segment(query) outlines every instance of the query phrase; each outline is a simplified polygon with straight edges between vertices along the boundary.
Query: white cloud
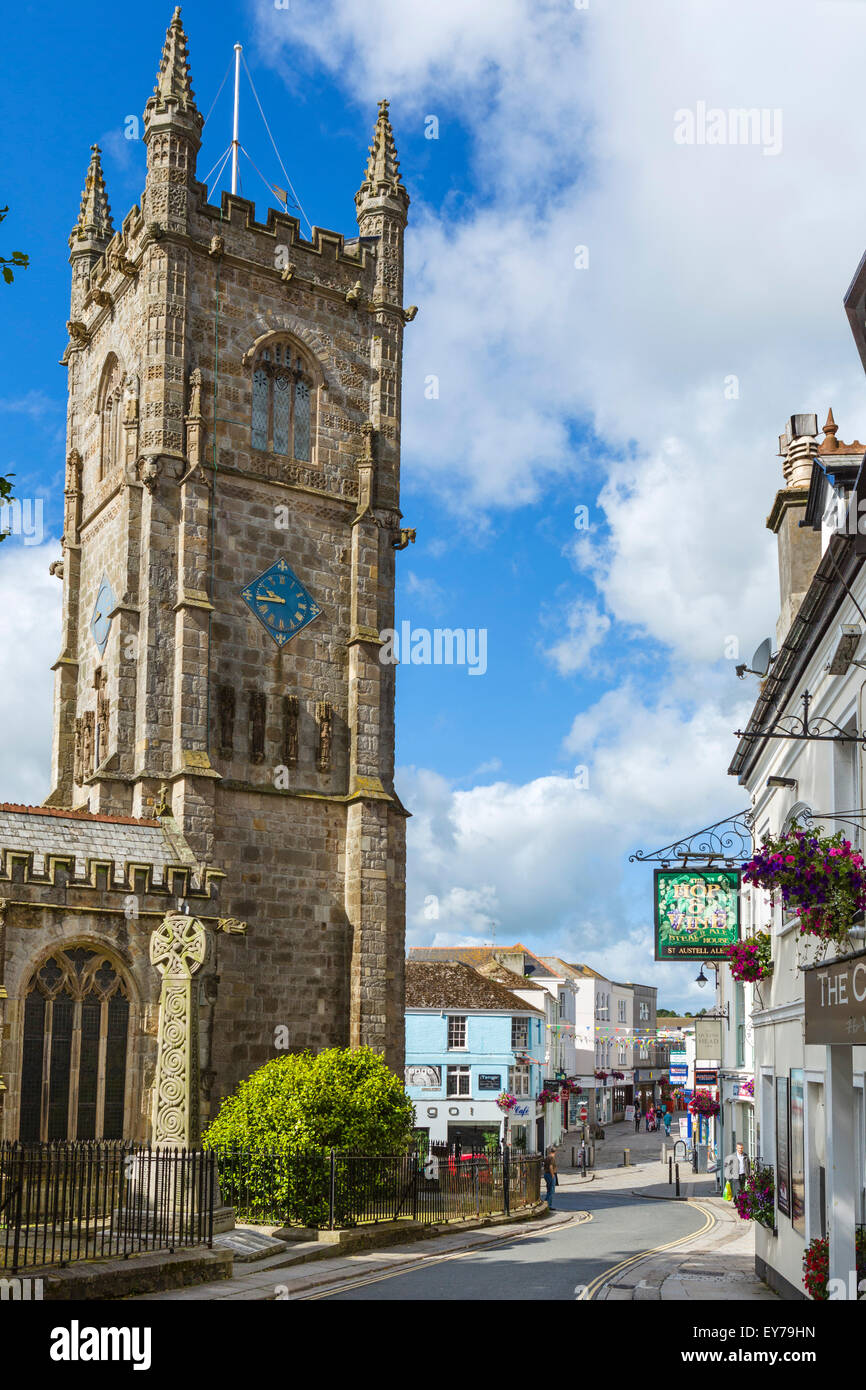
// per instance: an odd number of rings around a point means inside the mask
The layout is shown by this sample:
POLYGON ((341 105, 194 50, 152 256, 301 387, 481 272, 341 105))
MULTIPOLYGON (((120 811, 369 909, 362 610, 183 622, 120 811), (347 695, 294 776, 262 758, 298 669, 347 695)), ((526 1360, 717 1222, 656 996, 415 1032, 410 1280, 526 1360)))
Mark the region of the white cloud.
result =
POLYGON ((58 655, 60 644, 61 583, 47 572, 50 562, 60 555, 57 540, 30 547, 8 539, 0 545, 0 642, 7 678, 0 682, 0 728, 4 732, 0 749, 0 800, 39 805, 50 790, 50 771, 54 677, 50 668, 58 655))
POLYGON ((565 628, 564 634, 545 651, 545 655, 555 666, 561 675, 571 675, 585 668, 594 650, 604 638, 611 626, 610 619, 600 611, 596 604, 577 599, 567 605, 561 615, 560 622, 565 628))
POLYGON ((655 964, 652 959, 652 876, 645 866, 627 864, 629 852, 654 849, 707 823, 706 806, 715 804, 723 814, 741 810, 747 798, 725 775, 734 720, 742 711, 724 711, 704 701, 685 714, 677 690, 656 700, 645 699, 637 686, 627 685, 608 694, 575 719, 565 744, 588 770, 588 785, 579 777, 544 775, 523 784, 501 781, 464 790, 429 770, 401 769, 398 781, 401 797, 413 814, 408 824, 408 942, 415 945, 454 945, 490 939, 493 923, 497 942, 520 940, 532 948, 587 962, 617 978, 643 978, 681 1005, 694 997, 688 967, 655 964), (435 901, 440 917, 430 916, 430 901, 435 901))
POLYGON ((376 97, 390 95, 397 134, 432 111, 441 117, 441 137, 431 158, 454 161, 447 133, 459 123, 472 142, 467 200, 436 211, 415 199, 407 243, 409 292, 422 311, 407 333, 404 440, 408 466, 460 511, 523 506, 554 485, 602 508, 609 531, 596 581, 611 617, 639 625, 683 654, 712 658, 732 631, 747 644, 771 628, 775 615, 772 540, 762 526, 782 476, 774 445, 787 414, 834 405, 844 439, 862 431, 862 375, 839 301, 866 241, 857 171, 866 160, 866 127, 852 116, 866 31, 866 6, 792 7, 784 0, 755 5, 717 0, 697 6, 629 0, 577 10, 563 0, 381 1, 373 9, 357 0, 326 0, 294 11, 291 31, 271 6, 258 12, 269 50, 295 62, 304 44, 369 112, 376 97), (770 159, 756 146, 684 146, 674 141, 675 112, 701 103, 721 107, 782 110, 782 152, 770 159), (802 54, 811 50, 817 27, 834 62, 811 65, 804 83, 802 54), (573 426, 590 421, 600 442, 590 450, 574 445, 573 426), (424 400, 423 381, 431 371, 440 377, 440 399, 424 400), (574 269, 575 246, 589 247, 589 269, 574 269), (605 460, 612 449, 630 462, 612 468, 605 460), (670 436, 679 442, 676 456, 664 452, 670 436))

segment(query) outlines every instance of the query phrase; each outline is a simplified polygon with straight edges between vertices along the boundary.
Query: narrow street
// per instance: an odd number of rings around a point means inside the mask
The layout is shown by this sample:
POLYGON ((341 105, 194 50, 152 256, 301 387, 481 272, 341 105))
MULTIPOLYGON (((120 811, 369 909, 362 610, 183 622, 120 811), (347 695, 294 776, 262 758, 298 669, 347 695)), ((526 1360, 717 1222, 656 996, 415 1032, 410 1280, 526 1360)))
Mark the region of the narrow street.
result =
POLYGON ((453 1301, 517 1300, 550 1301, 575 1300, 605 1273, 631 1257, 698 1233, 709 1224, 703 1209, 690 1203, 659 1202, 637 1197, 628 1192, 595 1190, 595 1183, 577 1188, 577 1181, 564 1174, 558 1193, 560 1211, 575 1218, 563 1224, 534 1223, 526 1232, 490 1248, 445 1257, 440 1263, 421 1263, 414 1269, 392 1274, 377 1273, 361 1277, 355 1287, 330 1294, 323 1291, 307 1297, 350 1300, 453 1301))

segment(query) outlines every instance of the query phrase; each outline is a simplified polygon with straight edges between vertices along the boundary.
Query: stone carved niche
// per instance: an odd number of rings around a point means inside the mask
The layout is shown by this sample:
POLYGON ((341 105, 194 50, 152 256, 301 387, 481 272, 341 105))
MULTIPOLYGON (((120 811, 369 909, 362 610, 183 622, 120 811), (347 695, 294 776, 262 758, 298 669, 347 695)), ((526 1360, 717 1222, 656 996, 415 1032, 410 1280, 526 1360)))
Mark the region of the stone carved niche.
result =
POLYGON ((109 701, 107 691, 107 678, 103 668, 97 668, 94 678, 94 686, 97 692, 97 704, 95 722, 94 764, 98 767, 105 759, 108 753, 109 733, 109 701))
POLYGON ((332 709, 329 701, 319 701, 316 706, 316 718, 318 726, 317 766, 320 771, 328 771, 331 766, 332 742, 332 709))
POLYGON ((266 697, 263 691, 252 691, 249 698, 249 737, 250 761, 254 763, 264 762, 265 746, 266 697))
POLYGON ((283 699, 283 736, 282 759, 283 764, 287 766, 297 766, 299 746, 299 698, 294 695, 285 695, 283 699))
POLYGON ((93 774, 94 768, 95 736, 95 717, 93 711, 87 711, 76 719, 75 732, 74 767, 73 774, 75 782, 80 785, 93 774))
POLYGON ((236 707, 236 700, 234 688, 227 685, 220 685, 218 692, 218 714, 220 755, 225 758, 230 758, 233 754, 234 727, 236 707))
POLYGON ((189 384, 190 388, 188 416, 194 419, 201 418, 201 396, 203 380, 201 369, 197 367, 190 372, 189 384))

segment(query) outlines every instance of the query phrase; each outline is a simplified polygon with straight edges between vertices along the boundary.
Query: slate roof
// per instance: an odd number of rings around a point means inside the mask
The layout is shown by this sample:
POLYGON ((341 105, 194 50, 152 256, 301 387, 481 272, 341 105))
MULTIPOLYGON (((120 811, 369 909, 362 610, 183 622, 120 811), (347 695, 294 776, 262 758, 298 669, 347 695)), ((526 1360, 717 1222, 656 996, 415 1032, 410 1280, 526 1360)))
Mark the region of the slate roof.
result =
POLYGON ((459 961, 430 962, 411 959, 406 963, 406 1009, 461 1009, 544 1015, 508 989, 459 961))
POLYGON ((111 861, 115 865, 113 877, 123 878, 124 866, 129 862, 154 866, 153 883, 161 884, 166 867, 189 866, 195 862, 189 848, 178 834, 171 835, 161 820, 95 814, 52 807, 36 807, 0 802, 0 865, 6 851, 33 855, 33 873, 38 876, 46 872, 46 861, 49 856, 74 857, 74 873, 77 877, 87 873, 87 860, 111 861))
POLYGON ((557 973, 550 971, 550 967, 545 965, 542 959, 520 942, 510 946, 443 947, 410 947, 410 959, 426 961, 460 961, 471 966, 476 967, 503 956, 521 953, 528 957, 549 973, 557 973))

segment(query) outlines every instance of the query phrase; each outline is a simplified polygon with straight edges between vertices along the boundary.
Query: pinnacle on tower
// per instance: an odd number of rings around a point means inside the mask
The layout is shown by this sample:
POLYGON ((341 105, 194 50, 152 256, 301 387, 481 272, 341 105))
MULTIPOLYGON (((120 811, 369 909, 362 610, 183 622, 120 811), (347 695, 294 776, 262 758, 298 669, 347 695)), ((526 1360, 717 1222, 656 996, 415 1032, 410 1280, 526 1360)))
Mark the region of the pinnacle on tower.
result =
POLYGON ((174 102, 179 110, 198 115, 190 80, 190 73, 188 57, 188 42, 181 20, 181 9, 178 5, 175 9, 170 25, 167 30, 153 95, 147 103, 148 110, 163 110, 167 102, 174 102))
POLYGON ((356 204, 376 194, 391 194, 408 203, 408 194, 401 180, 393 131, 389 116, 389 102, 383 99, 379 104, 378 116, 362 185, 356 197, 356 204))
POLYGON ((95 144, 91 146, 91 157, 81 198, 79 214, 69 240, 71 249, 94 249, 103 250, 113 236, 114 231, 101 163, 101 148, 95 144))

